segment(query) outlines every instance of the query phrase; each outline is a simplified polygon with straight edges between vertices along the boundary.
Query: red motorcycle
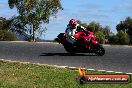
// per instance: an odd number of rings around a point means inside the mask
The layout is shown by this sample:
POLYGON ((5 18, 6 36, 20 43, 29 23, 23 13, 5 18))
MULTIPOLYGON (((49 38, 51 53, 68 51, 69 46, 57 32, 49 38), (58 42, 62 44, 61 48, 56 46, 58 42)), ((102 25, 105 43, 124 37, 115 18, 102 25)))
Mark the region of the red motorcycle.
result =
POLYGON ((58 37, 57 42, 61 43, 64 47, 66 51, 70 53, 72 55, 76 53, 94 53, 100 56, 103 56, 105 54, 105 50, 102 46, 102 45, 99 44, 95 37, 93 32, 86 30, 88 31, 80 31, 75 34, 74 37, 76 41, 75 44, 72 44, 68 42, 66 37, 65 33, 61 33, 56 37, 58 37))

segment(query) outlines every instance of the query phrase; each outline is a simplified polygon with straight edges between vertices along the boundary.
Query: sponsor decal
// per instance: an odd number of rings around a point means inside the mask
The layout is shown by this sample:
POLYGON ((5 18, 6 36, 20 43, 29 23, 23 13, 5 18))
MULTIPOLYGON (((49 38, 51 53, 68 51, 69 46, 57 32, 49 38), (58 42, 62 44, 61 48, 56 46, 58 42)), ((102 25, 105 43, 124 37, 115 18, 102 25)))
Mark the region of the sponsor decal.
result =
POLYGON ((78 69, 79 73, 78 80, 80 84, 89 83, 129 83, 131 79, 129 78, 131 78, 130 75, 126 74, 91 74, 93 75, 89 74, 86 74, 85 69, 81 68, 78 69))

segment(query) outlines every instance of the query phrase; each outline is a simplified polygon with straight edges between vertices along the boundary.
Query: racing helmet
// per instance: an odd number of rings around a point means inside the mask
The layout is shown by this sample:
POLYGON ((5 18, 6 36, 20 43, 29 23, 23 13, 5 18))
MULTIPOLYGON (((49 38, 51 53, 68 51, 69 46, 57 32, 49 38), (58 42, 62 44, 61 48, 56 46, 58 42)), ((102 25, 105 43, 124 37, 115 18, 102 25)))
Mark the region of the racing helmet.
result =
POLYGON ((76 19, 72 19, 69 21, 69 25, 74 26, 78 25, 77 24, 77 20, 76 19))

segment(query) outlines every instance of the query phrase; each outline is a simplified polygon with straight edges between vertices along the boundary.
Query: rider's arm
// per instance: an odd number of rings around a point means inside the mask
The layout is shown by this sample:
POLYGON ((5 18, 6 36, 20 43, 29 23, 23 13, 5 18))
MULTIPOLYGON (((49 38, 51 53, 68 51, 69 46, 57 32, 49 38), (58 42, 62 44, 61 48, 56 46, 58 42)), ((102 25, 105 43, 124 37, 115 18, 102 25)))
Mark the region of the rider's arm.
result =
POLYGON ((76 29, 73 29, 71 32, 71 36, 74 40, 75 39, 74 36, 76 33, 76 29))
POLYGON ((70 29, 70 27, 67 27, 66 32, 65 30, 66 37, 70 37, 74 39, 75 39, 74 36, 76 32, 76 29, 70 29))
POLYGON ((77 30, 79 31, 84 30, 85 32, 86 28, 82 26, 77 26, 77 30))
POLYGON ((72 35, 73 37, 76 33, 76 29, 73 29, 72 31, 72 35))

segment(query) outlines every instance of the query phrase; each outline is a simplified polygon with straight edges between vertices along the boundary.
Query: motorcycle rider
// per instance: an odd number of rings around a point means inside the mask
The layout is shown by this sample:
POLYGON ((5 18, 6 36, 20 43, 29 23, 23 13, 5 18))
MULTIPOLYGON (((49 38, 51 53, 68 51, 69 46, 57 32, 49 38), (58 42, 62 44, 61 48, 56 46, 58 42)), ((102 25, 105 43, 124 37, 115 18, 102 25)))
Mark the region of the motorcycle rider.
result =
POLYGON ((78 24, 76 19, 72 19, 68 22, 70 23, 67 25, 66 31, 65 29, 66 38, 68 42, 74 45, 76 42, 75 37, 74 39, 74 35, 79 31, 77 30, 85 30, 87 28, 85 28, 82 26, 81 26, 78 24))

